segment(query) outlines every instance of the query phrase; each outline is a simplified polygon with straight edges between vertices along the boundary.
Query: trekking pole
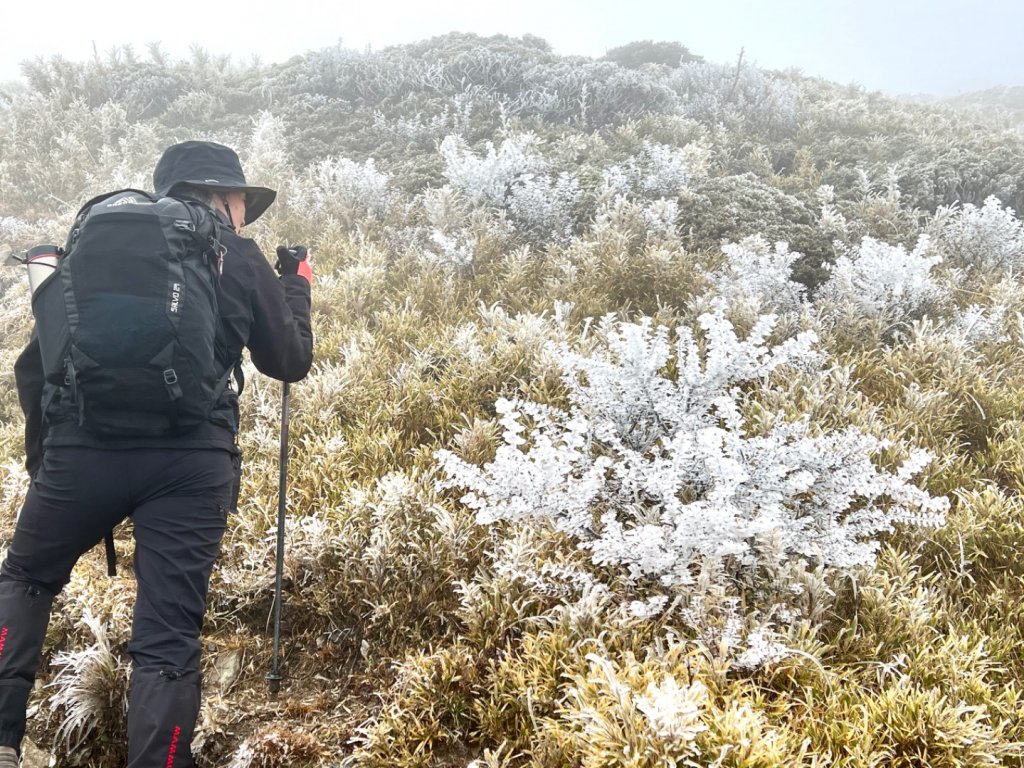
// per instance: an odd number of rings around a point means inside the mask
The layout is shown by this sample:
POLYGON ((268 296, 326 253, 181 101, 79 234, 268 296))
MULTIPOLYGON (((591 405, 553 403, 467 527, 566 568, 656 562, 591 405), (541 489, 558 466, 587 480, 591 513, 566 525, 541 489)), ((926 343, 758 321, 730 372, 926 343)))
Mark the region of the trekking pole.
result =
POLYGON ((273 651, 273 659, 272 670, 267 677, 270 693, 276 695, 279 691, 282 678, 280 671, 280 637, 282 602, 282 590, 285 540, 286 502, 288 451, 289 411, 290 392, 288 382, 284 382, 282 388, 282 411, 281 428, 279 493, 277 537, 274 610, 273 651))

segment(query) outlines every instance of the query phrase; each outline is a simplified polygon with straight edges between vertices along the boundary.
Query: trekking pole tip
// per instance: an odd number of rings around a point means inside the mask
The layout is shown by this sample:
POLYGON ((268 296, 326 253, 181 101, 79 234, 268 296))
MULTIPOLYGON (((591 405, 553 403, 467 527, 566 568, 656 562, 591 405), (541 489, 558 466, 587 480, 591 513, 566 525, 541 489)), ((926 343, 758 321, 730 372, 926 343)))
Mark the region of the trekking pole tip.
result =
POLYGON ((279 694, 282 678, 281 674, 271 673, 266 676, 269 686, 269 690, 271 694, 275 695, 279 694))

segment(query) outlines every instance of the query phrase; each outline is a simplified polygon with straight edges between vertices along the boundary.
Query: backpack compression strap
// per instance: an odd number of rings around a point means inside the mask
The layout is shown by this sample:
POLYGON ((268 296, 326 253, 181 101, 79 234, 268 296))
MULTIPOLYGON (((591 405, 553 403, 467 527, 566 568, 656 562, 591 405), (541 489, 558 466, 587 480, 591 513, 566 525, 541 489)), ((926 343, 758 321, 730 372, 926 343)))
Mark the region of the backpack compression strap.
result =
POLYGON ((107 568, 108 576, 113 577, 117 575, 116 555, 113 528, 104 536, 104 541, 107 564, 107 568))

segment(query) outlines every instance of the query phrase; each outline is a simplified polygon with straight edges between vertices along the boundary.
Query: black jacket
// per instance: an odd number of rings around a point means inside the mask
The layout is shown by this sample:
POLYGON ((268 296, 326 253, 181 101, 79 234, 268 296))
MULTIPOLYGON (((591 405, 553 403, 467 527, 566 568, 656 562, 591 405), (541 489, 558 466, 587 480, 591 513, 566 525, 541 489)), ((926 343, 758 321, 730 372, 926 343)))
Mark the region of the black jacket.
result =
MULTIPOLYGON (((275 379, 292 382, 305 378, 311 366, 313 342, 310 319, 311 294, 308 282, 299 275, 277 276, 254 241, 226 231, 221 240, 227 251, 218 288, 218 302, 221 326, 218 333, 217 358, 225 370, 240 358, 243 347, 248 348, 251 361, 259 371, 275 379)), ((213 411, 210 422, 180 436, 119 439, 101 439, 82 430, 76 421, 58 420, 51 414, 44 414, 42 407, 44 376, 37 339, 34 335, 15 363, 15 376, 18 395, 26 420, 26 467, 33 476, 41 461, 43 446, 70 445, 109 448, 164 447, 234 449, 238 415, 237 393, 229 389, 213 411)))

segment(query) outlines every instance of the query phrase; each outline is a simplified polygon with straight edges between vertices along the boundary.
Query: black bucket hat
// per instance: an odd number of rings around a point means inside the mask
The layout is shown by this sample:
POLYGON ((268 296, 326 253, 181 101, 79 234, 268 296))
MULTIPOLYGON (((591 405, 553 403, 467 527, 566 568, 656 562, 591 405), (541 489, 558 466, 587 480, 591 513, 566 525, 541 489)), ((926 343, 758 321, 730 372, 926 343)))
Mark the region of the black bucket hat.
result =
POLYGON ((245 224, 250 224, 263 214, 276 198, 276 191, 268 188, 248 185, 237 154, 231 148, 217 143, 201 141, 186 141, 167 148, 157 164, 153 177, 155 194, 161 197, 168 196, 177 185, 186 184, 226 191, 246 191, 245 224))

